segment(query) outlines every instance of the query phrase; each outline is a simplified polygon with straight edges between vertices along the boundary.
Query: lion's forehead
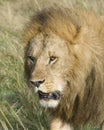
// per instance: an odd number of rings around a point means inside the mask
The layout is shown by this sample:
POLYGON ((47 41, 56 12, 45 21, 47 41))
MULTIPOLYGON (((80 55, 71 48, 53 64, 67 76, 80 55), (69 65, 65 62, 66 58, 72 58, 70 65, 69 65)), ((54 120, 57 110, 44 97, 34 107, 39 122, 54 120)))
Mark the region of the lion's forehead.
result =
POLYGON ((60 37, 57 35, 53 33, 51 33, 50 32, 49 37, 48 36, 46 42, 47 46, 50 46, 55 47, 53 46, 57 47, 55 46, 60 47, 62 48, 65 47, 65 40, 60 37))
POLYGON ((33 37, 30 41, 30 52, 34 55, 40 53, 43 47, 44 36, 41 34, 36 35, 34 38, 33 37))
POLYGON ((66 41, 65 40, 61 38, 57 35, 51 32, 52 33, 50 33, 47 35, 41 34, 37 34, 31 41, 31 47, 33 51, 33 53, 36 53, 34 54, 41 52, 45 51, 43 52, 49 52, 49 51, 54 53, 58 53, 60 54, 58 55, 63 55, 59 53, 65 52, 67 52, 68 49, 66 43, 65 44, 66 41))

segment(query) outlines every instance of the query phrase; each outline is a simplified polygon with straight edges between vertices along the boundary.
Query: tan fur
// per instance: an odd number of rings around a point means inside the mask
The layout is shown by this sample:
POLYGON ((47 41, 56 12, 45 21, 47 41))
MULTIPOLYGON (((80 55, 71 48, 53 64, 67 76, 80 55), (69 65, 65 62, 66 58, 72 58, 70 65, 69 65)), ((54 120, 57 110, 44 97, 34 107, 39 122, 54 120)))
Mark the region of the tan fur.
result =
MULTIPOLYGON (((53 113, 53 119, 59 119, 63 122, 72 123, 75 128, 88 123, 97 124, 101 124, 104 120, 104 22, 97 16, 93 13, 78 10, 74 10, 55 8, 49 8, 42 11, 35 15, 31 21, 25 32, 24 41, 26 45, 25 54, 25 70, 27 81, 34 80, 34 81, 41 80, 45 79, 45 83, 41 85, 40 89, 45 92, 51 92, 57 89, 61 91, 61 99, 55 105, 54 101, 54 109, 49 109, 53 113), (51 65, 48 64, 48 61, 51 54, 57 56, 57 60, 51 65), (29 54, 36 58, 36 61, 34 65, 31 65, 31 63, 28 59, 29 54)), ((51 105, 51 101, 47 102, 46 104, 51 105)))
POLYGON ((73 128, 67 123, 63 123, 60 119, 56 119, 54 120, 53 120, 51 124, 51 128, 49 129, 54 130, 73 130, 73 128))

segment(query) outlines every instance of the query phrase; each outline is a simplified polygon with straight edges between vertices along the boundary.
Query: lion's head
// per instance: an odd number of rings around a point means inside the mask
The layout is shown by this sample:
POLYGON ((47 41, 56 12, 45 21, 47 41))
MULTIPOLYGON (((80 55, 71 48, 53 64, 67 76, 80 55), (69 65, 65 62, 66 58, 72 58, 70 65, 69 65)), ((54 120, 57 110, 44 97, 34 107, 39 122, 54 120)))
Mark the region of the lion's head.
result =
MULTIPOLYGON (((47 9, 40 12, 33 18, 25 34, 25 40, 26 44, 25 53, 25 73, 29 86, 35 87, 35 92, 38 93, 40 103, 43 107, 56 108, 61 114, 62 110, 64 114, 69 120, 69 117, 74 115, 73 113, 77 111, 77 116, 81 118, 81 117, 87 113, 90 114, 89 110, 90 111, 95 111, 95 107, 96 103, 91 104, 95 99, 97 103, 99 99, 99 93, 96 97, 96 92, 102 92, 103 88, 102 86, 103 82, 103 78, 102 71, 104 71, 104 63, 103 59, 104 53, 103 49, 103 44, 99 45, 102 41, 102 33, 101 35, 99 20, 97 22, 96 16, 90 15, 93 20, 93 24, 91 20, 87 21, 89 15, 86 16, 85 13, 71 11, 67 9, 61 10, 52 8, 48 10, 47 9), (87 103, 90 107, 88 109, 87 103), (99 84, 101 85, 99 90, 99 84), (78 111, 79 108, 79 113, 78 111)), ((86 120, 87 116, 85 119, 86 120)))
POLYGON ((69 50, 68 50, 66 42, 58 36, 53 33, 47 34, 48 35, 44 35, 41 33, 39 34, 38 34, 30 41, 30 45, 27 52, 27 64, 30 68, 29 72, 30 74, 29 80, 31 85, 35 87, 35 90, 39 95, 41 105, 45 107, 56 107, 58 104, 63 92, 62 92, 64 88, 67 84, 67 79, 68 65, 70 61, 69 56, 69 50))

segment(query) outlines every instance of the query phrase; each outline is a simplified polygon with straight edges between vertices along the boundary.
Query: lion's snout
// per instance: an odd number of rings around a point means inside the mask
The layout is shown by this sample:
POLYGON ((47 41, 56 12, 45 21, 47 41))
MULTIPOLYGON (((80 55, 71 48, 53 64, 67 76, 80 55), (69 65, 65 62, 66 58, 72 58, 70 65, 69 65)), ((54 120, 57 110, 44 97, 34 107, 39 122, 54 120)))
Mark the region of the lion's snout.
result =
POLYGON ((38 89, 39 86, 45 82, 45 80, 37 80, 39 81, 30 80, 31 85, 37 87, 38 89))
MULTIPOLYGON (((43 80, 30 80, 30 84, 31 86, 36 88, 36 93, 37 91, 40 101, 42 99, 47 100, 51 99, 56 100, 60 99, 61 93, 59 90, 53 90, 49 89, 51 90, 47 92, 44 92, 44 90, 42 90, 41 86, 42 88, 42 84, 46 86, 43 87, 48 87, 43 83, 45 83, 45 79, 43 80)), ((48 83, 48 85, 49 85, 49 84, 48 83)))

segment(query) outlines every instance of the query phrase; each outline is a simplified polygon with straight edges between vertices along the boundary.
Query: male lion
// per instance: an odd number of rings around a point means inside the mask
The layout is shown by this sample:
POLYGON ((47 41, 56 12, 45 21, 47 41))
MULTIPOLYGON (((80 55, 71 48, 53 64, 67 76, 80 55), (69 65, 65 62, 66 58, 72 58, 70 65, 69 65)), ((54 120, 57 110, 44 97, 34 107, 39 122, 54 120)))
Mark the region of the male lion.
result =
POLYGON ((25 73, 29 86, 33 86, 35 88, 35 92, 38 93, 40 104, 44 107, 48 109, 52 114, 53 119, 49 130, 69 130, 76 129, 81 126, 83 126, 88 123, 92 123, 94 125, 100 125, 102 130, 104 130, 104 22, 97 16, 93 13, 77 10, 73 10, 62 8, 56 7, 58 8, 53 8, 45 9, 36 14, 31 21, 26 31, 25 30, 25 35, 24 40, 26 45, 25 52, 25 73))

